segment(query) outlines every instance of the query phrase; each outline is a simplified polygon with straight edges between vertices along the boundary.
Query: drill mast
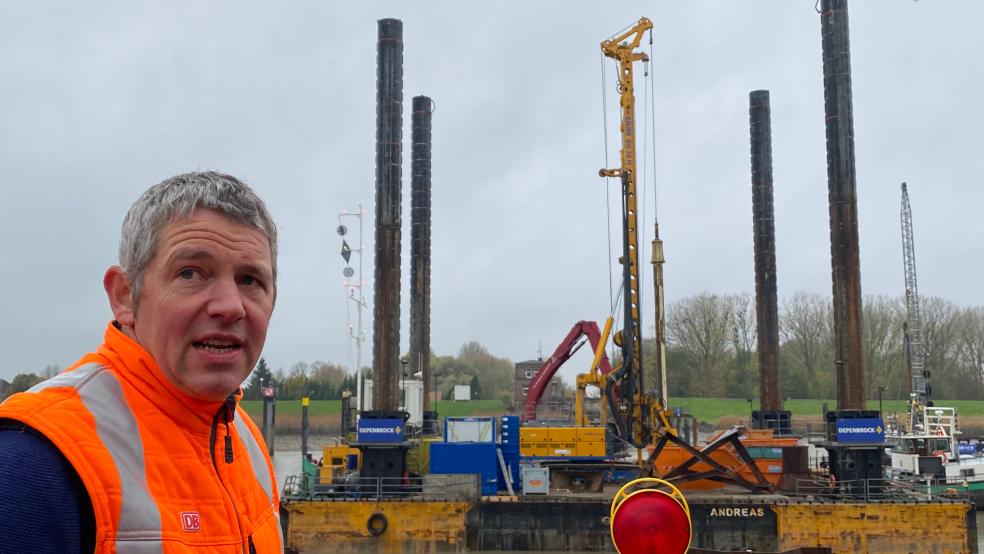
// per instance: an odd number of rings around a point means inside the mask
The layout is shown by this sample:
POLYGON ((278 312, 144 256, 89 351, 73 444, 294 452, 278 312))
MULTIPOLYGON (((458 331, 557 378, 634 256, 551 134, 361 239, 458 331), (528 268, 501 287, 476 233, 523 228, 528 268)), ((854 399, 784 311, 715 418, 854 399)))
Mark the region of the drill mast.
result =
POLYGON ((623 33, 600 44, 605 57, 613 58, 618 64, 621 117, 621 167, 599 170, 600 176, 620 178, 622 187, 622 208, 623 250, 621 259, 623 278, 624 327, 616 333, 615 341, 622 349, 621 365, 612 372, 606 392, 620 434, 638 449, 649 443, 652 429, 649 424, 649 404, 643 392, 642 343, 640 317, 636 180, 635 101, 633 83, 633 63, 639 61, 648 62, 649 58, 645 53, 636 51, 645 32, 653 27, 650 20, 644 17, 623 33))

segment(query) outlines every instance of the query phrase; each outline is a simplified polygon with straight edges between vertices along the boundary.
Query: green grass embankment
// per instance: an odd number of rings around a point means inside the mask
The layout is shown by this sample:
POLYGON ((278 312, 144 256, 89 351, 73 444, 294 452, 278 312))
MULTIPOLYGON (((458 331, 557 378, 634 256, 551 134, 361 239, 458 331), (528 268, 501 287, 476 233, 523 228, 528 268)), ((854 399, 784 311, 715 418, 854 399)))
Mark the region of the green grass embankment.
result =
MULTIPOLYGON (((309 416, 320 415, 340 414, 341 410, 341 400, 311 400, 309 408, 309 416)), ((302 409, 301 400, 278 400, 276 404, 276 411, 278 418, 282 415, 295 415, 300 416, 302 409)), ((253 417, 258 420, 262 417, 263 405, 263 400, 245 400, 240 403, 243 408, 253 417)))
POLYGON ((439 417, 459 417, 496 415, 502 415, 507 413, 501 400, 482 400, 460 401, 442 400, 435 403, 439 417))
MULTIPOLYGON (((682 408, 686 412, 692 414, 702 421, 713 423, 725 417, 731 417, 748 418, 752 409, 759 409, 759 404, 757 396, 750 405, 747 399, 720 398, 670 397, 669 406, 682 408)), ((836 409, 836 401, 832 400, 812 399, 787 399, 784 405, 785 409, 791 411, 794 418, 821 418, 823 409, 823 403, 827 403, 828 409, 832 410, 836 409)), ((889 412, 892 408, 887 401, 884 405, 885 410, 889 412)), ((876 400, 870 409, 878 409, 876 400)), ((904 404, 900 403, 900 409, 904 409, 904 404)))
MULTIPOLYGON (((340 426, 341 400, 311 400, 309 408, 309 426, 311 434, 336 434, 340 426)), ((277 400, 276 405, 276 430, 278 434, 300 433, 302 414, 301 400, 277 400)), ((262 427, 263 401, 258 400, 242 401, 241 405, 257 425, 262 427)))
MULTIPOLYGON (((747 399, 671 397, 669 403, 670 407, 680 407, 703 421, 713 422, 725 416, 733 416, 748 417, 751 408, 747 399)), ((836 410, 836 400, 808 399, 787 399, 784 404, 785 409, 791 411, 794 418, 821 417, 823 409, 823 404, 826 403, 829 410, 836 410)), ((984 400, 935 400, 936 405, 957 408, 961 417, 968 416, 984 416, 984 400)), ((884 399, 882 403, 885 413, 905 413, 907 408, 905 401, 884 399)), ((879 410, 878 399, 868 400, 868 409, 879 410)), ((754 409, 760 408, 757 396, 753 403, 754 409)))

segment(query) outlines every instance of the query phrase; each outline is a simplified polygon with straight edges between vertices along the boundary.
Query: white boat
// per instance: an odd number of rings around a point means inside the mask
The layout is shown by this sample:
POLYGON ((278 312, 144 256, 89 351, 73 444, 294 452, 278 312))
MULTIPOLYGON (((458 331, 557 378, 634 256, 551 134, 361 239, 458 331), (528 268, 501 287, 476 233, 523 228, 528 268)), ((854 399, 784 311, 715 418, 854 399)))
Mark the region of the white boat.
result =
POLYGON ((909 413, 908 430, 897 436, 897 443, 891 451, 890 477, 926 483, 936 494, 952 489, 957 492, 965 492, 984 498, 984 457, 976 445, 966 445, 962 454, 959 439, 958 410, 953 407, 924 406, 912 401, 909 413))

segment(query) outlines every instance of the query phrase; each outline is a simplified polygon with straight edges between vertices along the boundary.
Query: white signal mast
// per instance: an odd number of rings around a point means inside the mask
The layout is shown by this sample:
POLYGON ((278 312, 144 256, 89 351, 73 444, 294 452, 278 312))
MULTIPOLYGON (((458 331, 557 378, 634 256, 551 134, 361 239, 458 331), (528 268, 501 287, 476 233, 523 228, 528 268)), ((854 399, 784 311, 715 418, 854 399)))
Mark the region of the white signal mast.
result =
POLYGON ((338 215, 338 223, 337 232, 339 236, 343 237, 341 254, 346 264, 343 273, 345 280, 344 285, 348 300, 356 304, 356 322, 354 327, 351 320, 351 312, 347 309, 349 336, 356 344, 356 359, 355 368, 357 379, 357 394, 359 405, 359 414, 364 410, 364 382, 365 378, 362 371, 361 358, 362 347, 365 340, 365 331, 362 324, 362 311, 367 305, 364 294, 363 263, 363 220, 366 210, 359 204, 357 212, 343 211, 338 215), (357 217, 359 226, 358 247, 352 249, 344 238, 349 229, 343 224, 343 218, 357 217), (351 267, 350 260, 352 253, 358 254, 358 273, 351 267))

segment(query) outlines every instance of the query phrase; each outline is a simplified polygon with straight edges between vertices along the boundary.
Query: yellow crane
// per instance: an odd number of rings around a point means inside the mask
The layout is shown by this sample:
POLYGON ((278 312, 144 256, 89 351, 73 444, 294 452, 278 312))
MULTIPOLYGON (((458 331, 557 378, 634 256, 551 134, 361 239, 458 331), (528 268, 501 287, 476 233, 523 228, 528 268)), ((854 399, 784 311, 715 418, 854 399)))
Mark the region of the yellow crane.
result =
MULTIPOLYGON (((714 488, 730 483, 758 492, 775 490, 742 444, 742 437, 751 432, 736 427, 721 433, 699 450, 679 437, 669 422, 670 411, 665 408, 666 391, 662 296, 662 244, 658 236, 658 225, 652 245, 656 301, 657 345, 655 355, 657 392, 645 393, 640 316, 636 182, 635 103, 633 80, 633 63, 650 61, 645 53, 637 51, 645 32, 653 28, 650 20, 642 18, 624 32, 601 43, 602 53, 618 62, 621 118, 621 138, 620 167, 599 170, 601 176, 621 179, 623 249, 621 258, 622 274, 623 329, 615 333, 613 341, 621 350, 621 358, 615 368, 607 371, 605 344, 614 320, 609 316, 602 333, 592 322, 579 322, 558 348, 559 354, 546 362, 530 387, 540 391, 561 362, 569 358, 578 336, 586 329, 596 354, 587 373, 578 376, 574 428, 524 426, 520 431, 520 452, 526 456, 558 459, 550 462, 552 487, 570 488, 575 481, 572 476, 593 473, 588 490, 600 490, 602 474, 612 467, 611 463, 587 464, 563 458, 600 457, 605 437, 602 429, 592 428, 584 411, 584 391, 589 384, 601 389, 620 438, 637 448, 637 464, 651 472, 699 488, 714 488), (648 465, 643 460, 643 449, 650 449, 648 465), (553 481, 566 475, 563 486, 553 481)), ((776 441, 755 436, 755 445, 775 446, 776 441)), ((527 398, 527 412, 535 405, 536 398, 527 398)), ((602 402, 601 421, 606 426, 605 402, 602 402)))
POLYGON ((601 169, 600 176, 620 178, 622 186, 623 250, 621 261, 623 268, 624 328, 615 334, 614 342, 622 349, 622 361, 607 376, 605 390, 620 436, 639 449, 638 460, 642 466, 642 448, 651 447, 648 469, 668 480, 678 480, 696 488, 711 488, 729 482, 757 492, 774 491, 775 485, 766 478, 741 441, 768 446, 788 446, 791 439, 776 439, 772 436, 743 438, 753 433, 738 427, 720 433, 699 450, 679 437, 669 422, 671 412, 665 408, 666 386, 662 275, 663 253, 657 225, 652 246, 656 302, 657 351, 655 355, 657 393, 644 393, 639 312, 639 284, 636 188, 635 101, 633 82, 633 63, 650 61, 646 53, 637 51, 644 33, 652 28, 651 20, 642 18, 625 32, 600 44, 604 55, 618 61, 621 116, 621 167, 613 169, 601 169))
MULTIPOLYGON (((620 168, 600 169, 599 176, 620 178, 622 189, 623 252, 620 260, 622 267, 624 315, 623 329, 615 333, 614 343, 621 348, 622 356, 621 363, 609 375, 604 388, 619 434, 634 446, 640 449, 651 443, 654 422, 658 420, 660 424, 671 430, 661 397, 648 395, 644 391, 640 314, 638 248, 636 129, 633 67, 635 62, 649 62, 649 56, 638 49, 645 32, 652 29, 652 21, 643 17, 626 31, 600 44, 604 55, 615 60, 618 64, 621 117, 621 133, 620 168)), ((662 248, 657 238, 653 245, 654 256, 658 253, 660 262, 654 257, 654 270, 657 270, 657 291, 661 294, 662 248)), ((665 372, 658 368, 660 388, 665 380, 665 372)), ((661 364, 665 357, 660 347, 657 357, 661 364)))

